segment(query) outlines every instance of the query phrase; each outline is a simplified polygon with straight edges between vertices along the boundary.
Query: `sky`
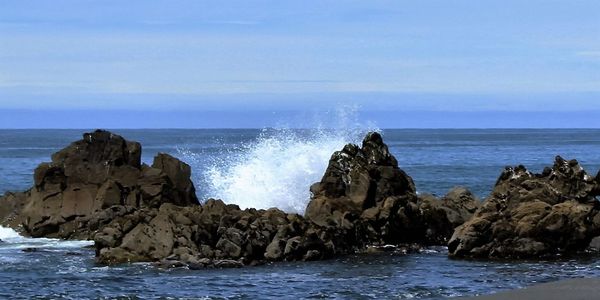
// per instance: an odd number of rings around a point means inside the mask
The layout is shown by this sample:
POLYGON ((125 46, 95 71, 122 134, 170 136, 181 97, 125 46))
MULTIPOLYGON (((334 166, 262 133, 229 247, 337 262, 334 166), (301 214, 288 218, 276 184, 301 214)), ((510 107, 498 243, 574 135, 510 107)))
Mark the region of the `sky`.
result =
POLYGON ((321 117, 328 120, 343 107, 350 106, 359 120, 377 123, 381 127, 474 127, 600 127, 600 79, 600 1, 593 0, 413 1, 117 1, 69 0, 25 1, 3 0, 0 4, 0 128, 149 128, 260 127, 271 126, 309 127, 321 117))

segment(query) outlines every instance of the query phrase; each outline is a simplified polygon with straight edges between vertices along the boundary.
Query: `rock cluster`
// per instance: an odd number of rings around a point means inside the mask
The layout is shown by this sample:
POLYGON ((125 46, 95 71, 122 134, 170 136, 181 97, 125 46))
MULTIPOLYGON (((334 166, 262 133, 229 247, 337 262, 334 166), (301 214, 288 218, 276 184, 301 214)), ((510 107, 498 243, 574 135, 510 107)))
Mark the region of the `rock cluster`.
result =
POLYGON ((110 264, 128 261, 161 261, 161 265, 173 265, 184 264, 194 268, 201 266, 219 266, 225 262, 229 265, 243 264, 247 265, 260 263, 266 260, 306 260, 319 259, 333 255, 335 250, 332 244, 323 241, 327 238, 312 230, 304 218, 296 214, 287 214, 277 209, 261 210, 251 209, 241 210, 237 205, 226 205, 220 200, 210 199, 203 206, 183 207, 165 203, 157 210, 146 209, 124 213, 116 217, 95 236, 99 262, 110 264))
POLYGON ((28 191, 21 193, 10 193, 5 196, 0 214, 3 218, 3 223, 14 227, 20 226, 24 233, 33 237, 52 237, 78 239, 91 239, 98 228, 111 221, 116 212, 144 208, 157 208, 164 203, 171 203, 179 205, 198 205, 194 187, 190 179, 191 170, 188 165, 167 154, 157 154, 151 167, 141 163, 141 145, 136 142, 131 142, 109 132, 99 130, 94 132, 84 134, 83 139, 75 142, 52 156, 52 162, 40 164, 34 171, 34 186, 28 191))
POLYGON ((106 131, 95 131, 53 155, 51 163, 43 163, 34 172, 34 185, 29 191, 7 195, 1 199, 0 222, 19 229, 30 236, 94 240, 99 263, 109 264, 139 261, 156 261, 162 266, 187 266, 191 268, 216 267, 230 267, 282 260, 315 260, 363 250, 366 246, 411 243, 420 245, 443 244, 449 238, 451 229, 470 216, 479 201, 464 189, 454 190, 440 201, 430 196, 418 198, 412 179, 401 169, 378 133, 368 133, 361 147, 350 144, 333 154, 322 180, 311 187, 313 196, 306 210, 306 217, 296 214, 289 214, 275 208, 267 210, 244 209, 212 199, 200 206, 190 179, 191 171, 188 165, 166 154, 158 154, 151 167, 141 163, 141 145, 106 131))
POLYGON ((465 188, 457 187, 440 199, 428 194, 417 194, 414 182, 398 165, 379 133, 368 133, 360 146, 349 144, 332 155, 322 180, 310 187, 312 195, 304 216, 287 213, 275 208, 266 210, 244 209, 212 199, 201 205, 198 201, 188 165, 167 154, 157 154, 151 167, 141 162, 141 145, 106 131, 98 131, 84 134, 83 139, 54 154, 50 163, 41 163, 35 171, 33 188, 24 192, 7 194, 0 198, 0 225, 13 227, 29 236, 94 240, 98 262, 105 264, 144 261, 151 261, 165 267, 186 266, 190 268, 235 267, 258 264, 267 261, 323 259, 364 250, 370 247, 405 246, 407 250, 422 246, 447 244, 452 257, 517 258, 534 257, 579 251, 587 248, 600 249, 600 205, 596 197, 600 195, 600 173, 595 177, 588 175, 575 160, 567 161, 557 156, 553 167, 545 169, 542 174, 533 174, 521 166, 506 169, 499 178, 492 193, 483 204, 465 188))
POLYGON ((454 227, 462 224, 463 220, 468 219, 479 205, 479 201, 469 192, 463 189, 454 190, 440 201, 432 196, 418 197, 412 178, 399 168, 396 158, 391 154, 379 133, 371 132, 364 139, 361 147, 350 144, 332 155, 327 169, 321 181, 310 187, 313 197, 307 207, 305 217, 313 223, 342 235, 341 241, 357 246, 411 243, 418 243, 422 245, 444 244, 451 235, 454 227))
POLYGON ((297 214, 288 214, 274 208, 268 210, 242 209, 235 205, 226 205, 220 200, 209 200, 202 206, 181 207, 166 202, 157 210, 148 209, 121 211, 95 237, 99 261, 108 264, 126 261, 160 261, 163 266, 186 265, 191 268, 226 265, 230 266, 258 264, 264 261, 295 260, 317 260, 362 250, 368 245, 379 244, 417 243, 423 245, 435 243, 442 244, 450 237, 449 224, 469 217, 479 202, 465 189, 451 192, 442 202, 436 199, 425 201, 431 214, 423 213, 411 178, 398 167, 396 159, 392 156, 378 133, 371 133, 364 139, 362 147, 348 145, 341 151, 333 154, 323 180, 311 187, 314 195, 306 210, 306 218, 297 214))
POLYGON ((499 178, 492 193, 470 220, 457 228, 449 243, 449 255, 456 257, 509 258, 530 258, 576 252, 585 249, 593 238, 600 235, 600 204, 596 197, 600 195, 600 176, 593 177, 587 174, 575 159, 568 161, 558 156, 551 168, 547 168, 540 174, 533 174, 522 166, 506 168, 499 178))

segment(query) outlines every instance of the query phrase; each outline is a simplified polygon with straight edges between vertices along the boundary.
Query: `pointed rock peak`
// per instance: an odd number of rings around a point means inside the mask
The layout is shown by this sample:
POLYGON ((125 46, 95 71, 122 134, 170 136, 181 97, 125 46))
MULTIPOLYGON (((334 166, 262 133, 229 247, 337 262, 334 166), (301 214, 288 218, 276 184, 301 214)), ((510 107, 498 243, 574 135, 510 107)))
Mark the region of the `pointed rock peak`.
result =
POLYGON ((510 181, 523 178, 528 178, 533 176, 532 173, 527 170, 525 166, 521 165, 515 166, 517 167, 506 166, 504 170, 499 177, 495 185, 496 186, 497 186, 507 181, 510 181))
POLYGON ((360 149, 357 145, 353 144, 346 144, 342 150, 342 152, 351 156, 356 156, 360 150, 360 149))
POLYGON ((97 142, 104 143, 109 141, 114 138, 121 140, 123 140, 123 138, 108 131, 100 129, 98 129, 91 133, 84 133, 83 136, 83 140, 88 143, 93 143, 97 142))
POLYGON ((364 148, 366 144, 370 144, 383 145, 383 139, 380 133, 376 132, 369 132, 365 137, 363 140, 363 146, 364 148))
POLYGON ((398 164, 396 159, 391 155, 387 146, 383 141, 381 134, 377 132, 369 132, 365 137, 362 143, 362 149, 369 164, 385 166, 392 166, 396 167, 398 164))
POLYGON ((564 172, 570 168, 571 164, 576 165, 579 163, 575 160, 568 161, 563 158, 559 155, 558 154, 555 158, 554 165, 553 163, 553 168, 555 171, 564 172))
POLYGON ((560 156, 556 156, 554 164, 552 168, 552 175, 564 177, 585 177, 585 172, 576 159, 568 160, 568 161, 564 159, 560 156))

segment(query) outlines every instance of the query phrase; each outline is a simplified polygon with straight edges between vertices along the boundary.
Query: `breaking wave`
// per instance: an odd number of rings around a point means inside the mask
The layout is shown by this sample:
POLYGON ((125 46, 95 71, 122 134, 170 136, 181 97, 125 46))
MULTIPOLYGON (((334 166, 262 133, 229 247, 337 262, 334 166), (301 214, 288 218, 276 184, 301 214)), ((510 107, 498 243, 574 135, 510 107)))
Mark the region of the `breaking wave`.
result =
POLYGON ((204 169, 202 176, 209 197, 221 199, 227 203, 237 204, 242 208, 255 208, 262 209, 276 207, 285 211, 303 214, 310 197, 309 186, 320 180, 334 151, 341 150, 346 143, 360 143, 366 132, 379 129, 372 125, 364 125, 356 122, 356 109, 342 109, 334 115, 335 128, 323 129, 321 125, 313 129, 264 129, 254 141, 240 146, 238 150, 214 158, 204 169))
POLYGON ((20 249, 31 248, 51 249, 56 248, 78 248, 93 245, 93 241, 67 241, 58 239, 46 238, 30 238, 21 236, 13 229, 0 226, 0 250, 20 249))

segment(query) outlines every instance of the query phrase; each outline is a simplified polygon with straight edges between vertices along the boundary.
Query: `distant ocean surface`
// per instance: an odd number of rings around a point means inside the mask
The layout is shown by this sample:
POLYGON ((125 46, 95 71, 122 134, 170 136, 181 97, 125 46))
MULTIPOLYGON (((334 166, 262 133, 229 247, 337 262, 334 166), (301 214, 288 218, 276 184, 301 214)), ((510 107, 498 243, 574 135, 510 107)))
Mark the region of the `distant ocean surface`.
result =
MULTIPOLYGON (((7 229, 0 228, 0 298, 85 298, 240 299, 289 298, 390 299, 433 298, 488 293, 562 278, 600 276, 600 258, 594 257, 538 262, 490 262, 447 259, 445 249, 433 249, 420 254, 401 256, 387 254, 350 256, 328 261, 300 263, 284 263, 230 270, 158 270, 147 264, 141 264, 107 267, 94 265, 94 250, 82 247, 90 243, 22 238, 7 229), (27 247, 40 247, 38 252, 22 252, 27 247)), ((141 142, 143 149, 143 161, 150 164, 155 153, 167 152, 191 164, 199 199, 216 198, 245 207, 267 208, 275 206, 285 210, 302 213, 309 198, 309 185, 320 180, 331 154, 349 142, 359 143, 368 128, 342 130, 278 130, 274 129, 252 130, 217 129, 195 130, 112 130, 128 139, 141 142)), ((416 130, 382 129, 385 141, 403 169, 414 179, 419 193, 430 193, 441 196, 454 186, 463 185, 483 199, 489 194, 503 167, 524 164, 530 171, 541 172, 544 166, 550 166, 557 154, 569 159, 576 158, 592 176, 600 170, 600 130, 586 129, 546 129, 416 130)), ((80 138, 84 130, 0 130, 0 192, 24 190, 31 187, 33 170, 41 162, 49 161, 51 154, 80 138)))

